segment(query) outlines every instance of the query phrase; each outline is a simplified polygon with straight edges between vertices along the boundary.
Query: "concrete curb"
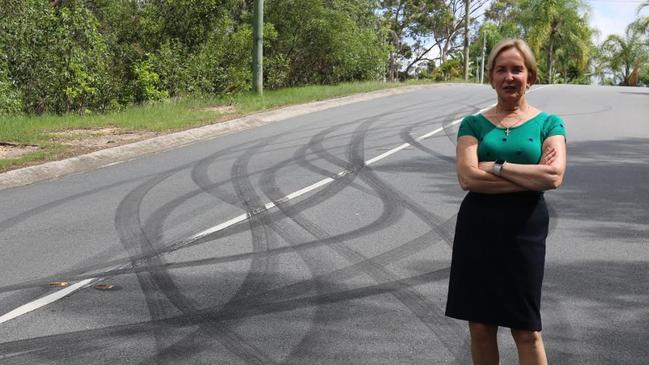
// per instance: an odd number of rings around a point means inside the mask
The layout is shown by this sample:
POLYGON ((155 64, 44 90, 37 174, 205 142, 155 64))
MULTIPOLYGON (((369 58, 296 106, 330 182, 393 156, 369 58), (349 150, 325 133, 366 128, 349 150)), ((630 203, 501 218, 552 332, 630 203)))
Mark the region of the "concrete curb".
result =
POLYGON ((59 161, 55 161, 10 171, 0 174, 0 190, 27 185, 37 182, 57 178, 76 173, 89 171, 127 161, 149 154, 162 152, 200 141, 204 141, 220 136, 241 131, 274 122, 343 105, 430 88, 443 86, 446 84, 435 84, 433 85, 420 85, 388 89, 304 104, 290 106, 271 111, 253 114, 232 120, 174 133, 120 146, 109 148, 59 161))

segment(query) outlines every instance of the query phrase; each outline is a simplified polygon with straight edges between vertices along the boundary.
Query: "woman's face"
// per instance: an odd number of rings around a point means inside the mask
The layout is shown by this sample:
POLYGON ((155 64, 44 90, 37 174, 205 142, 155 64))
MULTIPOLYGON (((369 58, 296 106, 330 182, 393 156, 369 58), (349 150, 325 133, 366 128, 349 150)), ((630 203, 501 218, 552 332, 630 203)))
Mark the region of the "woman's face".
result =
POLYGON ((522 55, 516 48, 512 47, 500 53, 495 60, 491 76, 491 85, 496 91, 499 99, 506 101, 514 101, 519 99, 524 95, 529 83, 529 73, 522 55))

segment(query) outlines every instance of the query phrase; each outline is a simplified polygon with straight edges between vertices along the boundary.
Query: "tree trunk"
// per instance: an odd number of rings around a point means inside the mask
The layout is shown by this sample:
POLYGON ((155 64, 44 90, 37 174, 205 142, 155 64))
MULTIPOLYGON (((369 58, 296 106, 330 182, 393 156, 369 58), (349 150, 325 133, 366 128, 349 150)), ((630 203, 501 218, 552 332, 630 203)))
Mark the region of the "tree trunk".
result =
POLYGON ((553 37, 550 37, 548 50, 547 57, 546 68, 547 66, 547 76, 548 84, 552 84, 553 82, 553 72, 554 74, 553 65, 553 45, 554 41, 553 37))

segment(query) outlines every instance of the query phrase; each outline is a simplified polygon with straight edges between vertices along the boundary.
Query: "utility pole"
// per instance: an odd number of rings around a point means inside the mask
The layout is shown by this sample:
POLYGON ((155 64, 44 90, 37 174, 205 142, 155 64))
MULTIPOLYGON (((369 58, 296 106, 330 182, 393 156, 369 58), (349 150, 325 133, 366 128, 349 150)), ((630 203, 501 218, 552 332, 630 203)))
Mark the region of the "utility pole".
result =
POLYGON ((484 80, 484 65, 485 61, 486 43, 486 33, 483 28, 483 41, 481 53, 481 58, 480 77, 480 83, 483 84, 484 80))
POLYGON ((252 66, 253 70, 253 89, 257 94, 262 95, 263 93, 263 0, 255 0, 254 3, 253 38, 253 62, 252 66))
POLYGON ((467 82, 469 78, 469 18, 470 0, 465 0, 465 21, 464 28, 465 32, 464 37, 464 77, 467 82))

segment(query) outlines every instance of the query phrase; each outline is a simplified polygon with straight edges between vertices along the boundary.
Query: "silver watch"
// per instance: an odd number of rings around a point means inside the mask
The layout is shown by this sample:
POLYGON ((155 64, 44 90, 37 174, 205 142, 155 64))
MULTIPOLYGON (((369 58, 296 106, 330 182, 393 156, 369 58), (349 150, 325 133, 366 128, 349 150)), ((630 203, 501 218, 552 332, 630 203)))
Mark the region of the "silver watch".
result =
POLYGON ((501 176, 503 166, 506 161, 504 160, 496 160, 494 163, 492 171, 493 174, 497 176, 501 176))

